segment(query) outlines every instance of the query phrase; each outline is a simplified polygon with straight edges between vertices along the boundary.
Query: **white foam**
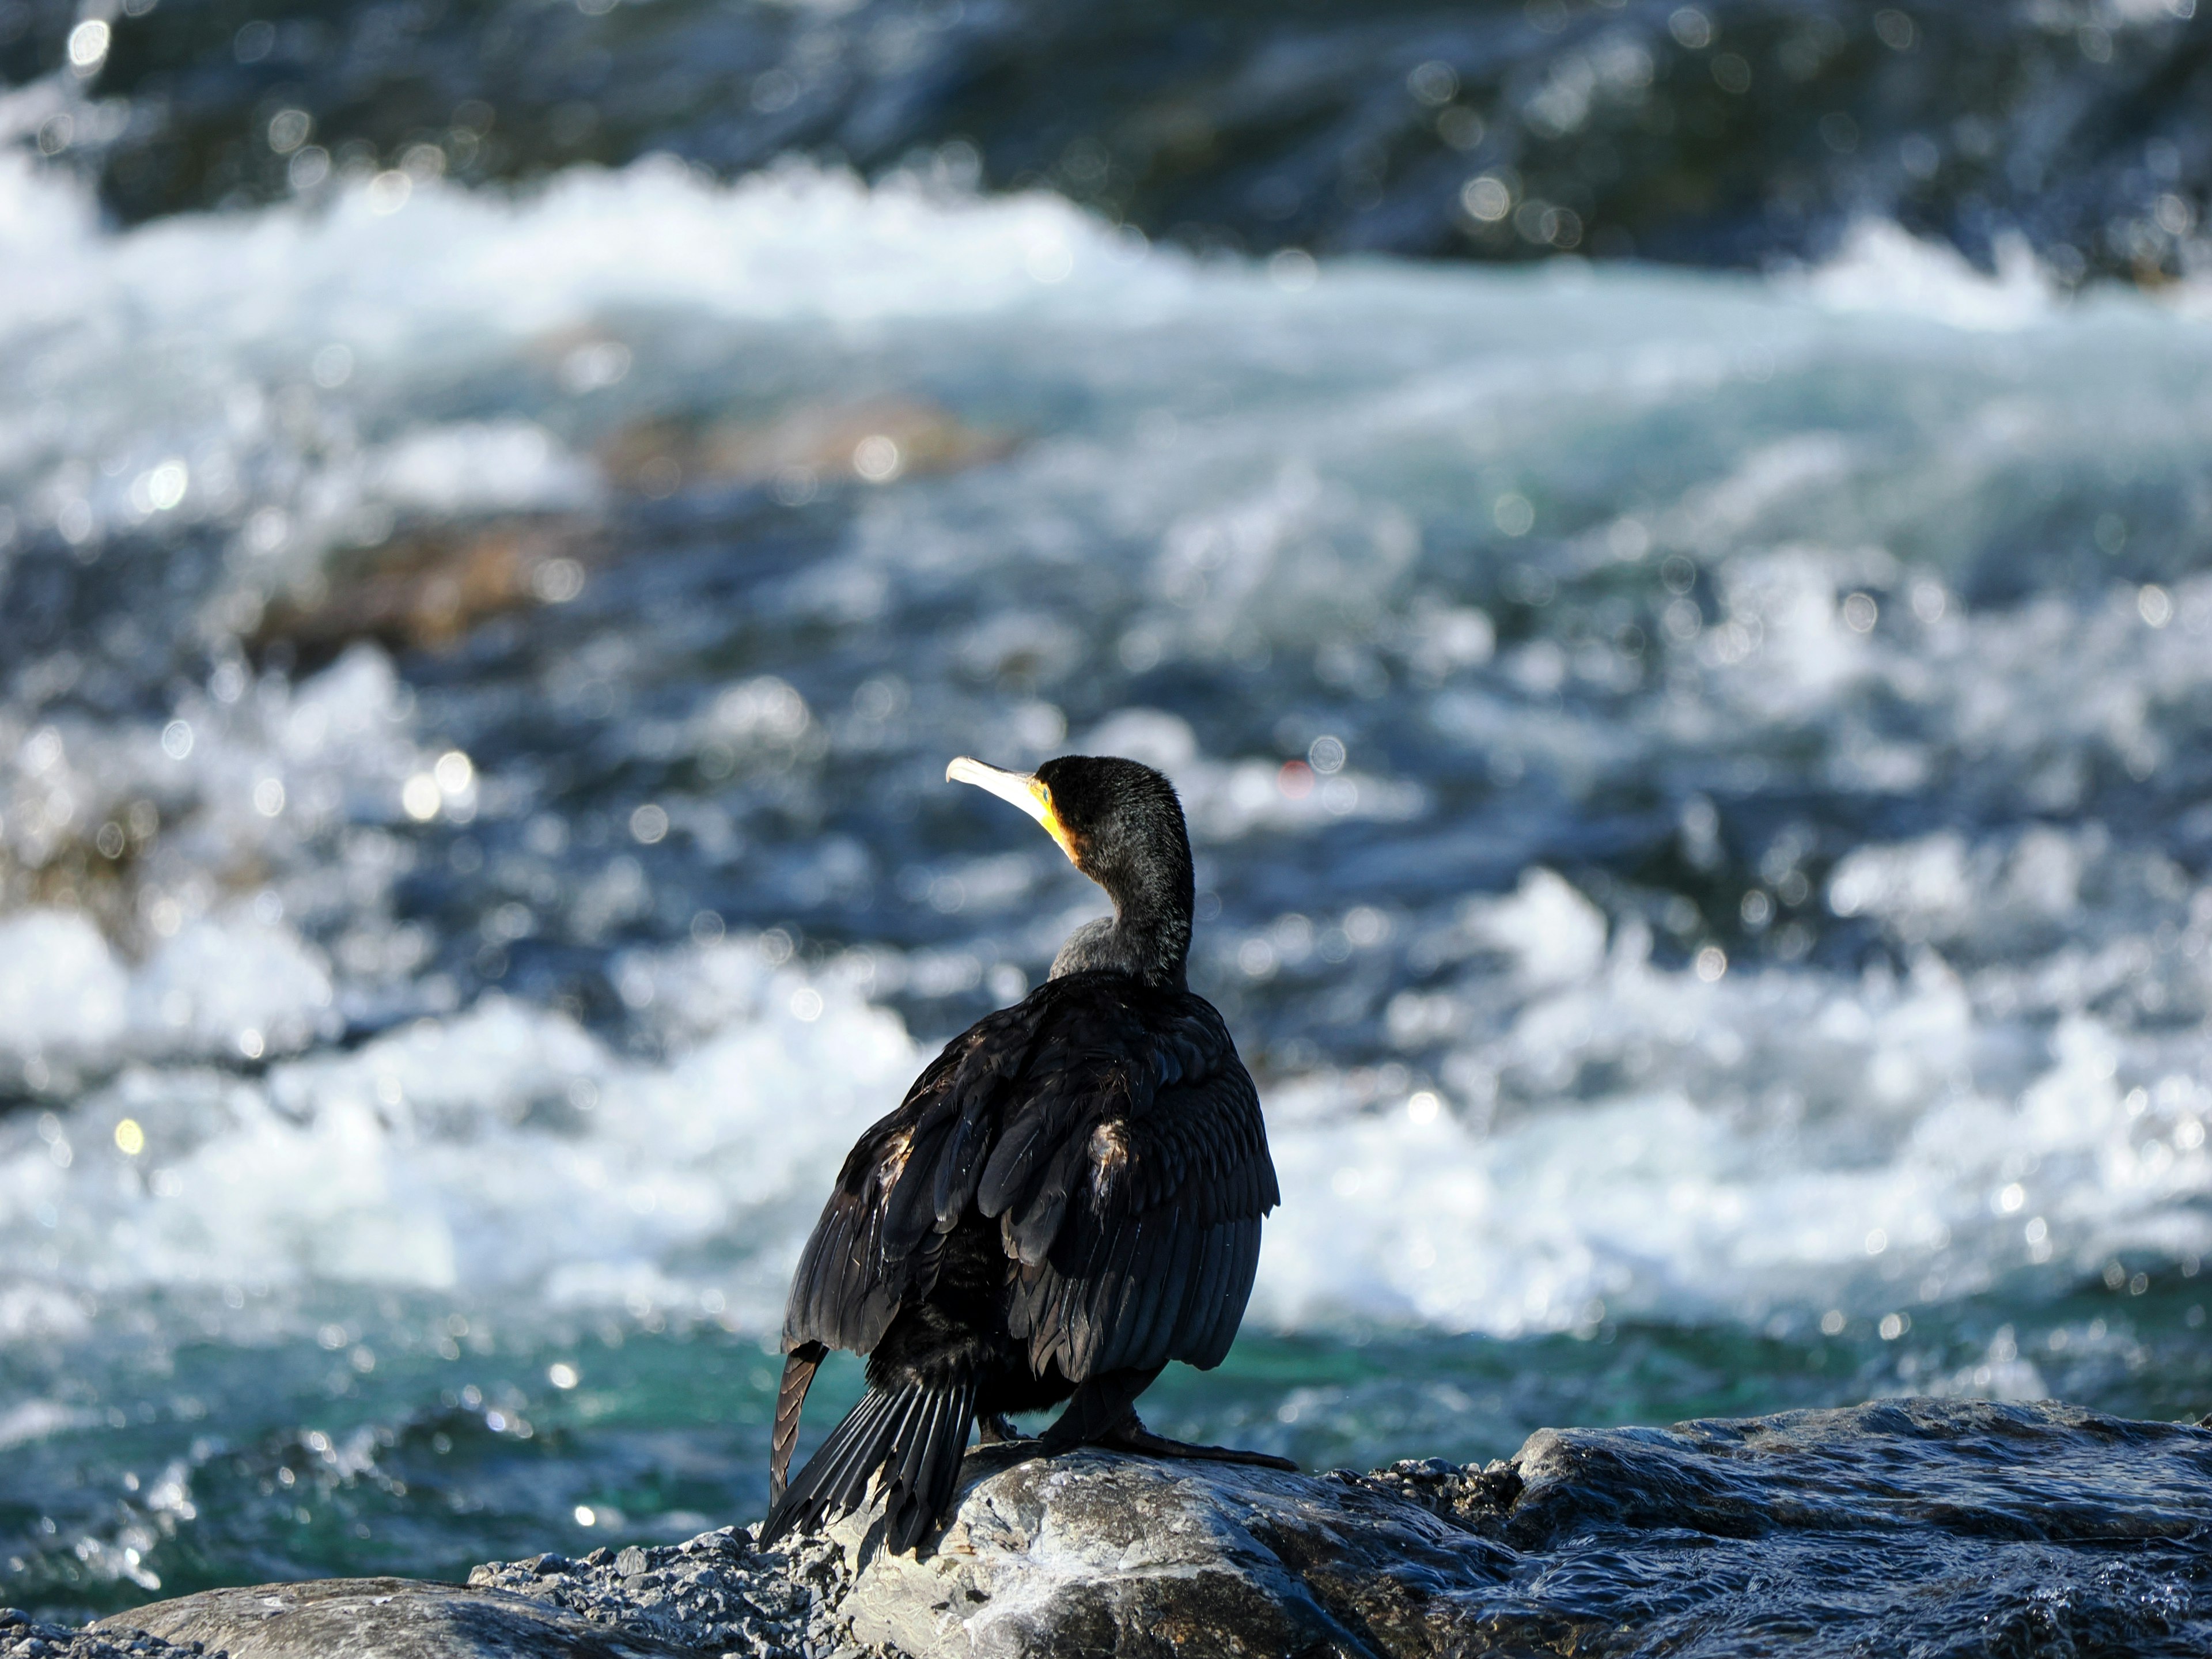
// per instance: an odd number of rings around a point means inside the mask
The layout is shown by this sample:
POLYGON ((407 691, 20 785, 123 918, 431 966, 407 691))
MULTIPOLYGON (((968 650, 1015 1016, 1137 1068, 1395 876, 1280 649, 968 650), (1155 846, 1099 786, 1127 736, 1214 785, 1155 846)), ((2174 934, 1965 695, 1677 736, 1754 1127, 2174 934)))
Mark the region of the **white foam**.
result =
POLYGON ((163 941, 132 979, 133 1024, 143 1032, 166 1031, 175 1044, 194 1053, 218 1052, 240 1043, 257 1059, 262 1053, 303 1049, 326 1024, 334 998, 329 965, 322 954, 287 927, 258 923, 250 913, 186 921, 173 938, 163 941))
POLYGON ((1603 914, 1554 872, 1537 867, 1524 872, 1513 895, 1497 901, 1470 900, 1462 907, 1462 925, 1474 942, 1493 945, 1509 953, 1522 980, 1536 987, 1567 983, 1588 978, 1601 965, 1606 953, 1607 929, 1603 914))
POLYGON ((0 1049, 21 1055, 51 1047, 98 1049, 117 1040, 125 1027, 128 979, 95 927, 81 915, 37 910, 0 918, 0 1049))
POLYGON ((88 1414, 80 1409, 72 1409, 52 1401, 34 1399, 21 1401, 0 1411, 0 1452, 44 1438, 64 1429, 83 1425, 88 1414))
POLYGON ((178 1069, 134 1069, 42 1127, 14 1121, 0 1149, 0 1228, 14 1262, 52 1259, 43 1282, 95 1287, 350 1283, 526 1292, 539 1302, 665 1302, 714 1289, 756 1328, 773 1322, 793 1256, 847 1147, 865 1124, 895 1103, 919 1060, 896 1018, 866 1006, 844 981, 769 968, 750 940, 632 964, 684 1012, 688 1037, 659 1066, 619 1058, 564 1017, 494 996, 453 1019, 421 1022, 356 1051, 286 1061, 258 1079, 178 1069), (144 1137, 143 1152, 127 1152, 114 1132, 127 1117, 144 1137))
POLYGON ((289 929, 261 924, 240 912, 191 919, 137 965, 125 963, 89 920, 79 913, 32 909, 0 920, 0 1060, 14 1063, 47 1062, 111 1069, 125 1059, 298 1050, 325 1030, 333 998, 327 963, 289 929))
POLYGON ((445 514, 537 509, 576 509, 593 504, 601 492, 595 471, 574 456, 565 453, 542 427, 526 421, 510 419, 423 428, 410 432, 369 461, 367 477, 379 494, 396 505, 445 514))
POLYGON ((416 424, 415 410, 441 387, 541 372, 543 359, 592 337, 615 312, 731 333, 773 323, 860 330, 902 320, 1075 307, 1110 285, 1121 308, 1177 283, 1177 261, 1153 259, 1059 198, 1039 193, 990 200, 944 194, 908 179, 871 189, 849 174, 796 164, 723 186, 663 157, 613 173, 583 168, 514 194, 418 185, 396 211, 363 181, 340 187, 326 203, 283 204, 244 215, 171 216, 118 234, 101 228, 85 192, 13 151, 0 157, 0 477, 14 483, 29 526, 57 525, 80 543, 143 523, 154 514, 239 525, 252 508, 264 516, 238 546, 243 579, 266 580, 272 554, 289 548, 293 567, 380 527, 380 511, 574 509, 598 495, 594 467, 536 422, 508 414, 442 425, 416 424), (65 416, 43 402, 42 386, 73 388, 65 416), (71 459, 97 451, 112 461, 95 475, 71 459))
MULTIPOLYGON (((1604 946, 1595 912, 1557 876, 1534 873, 1514 896, 1475 905, 1460 924, 1468 947, 1516 965, 1462 981, 1457 1022, 1496 1035, 1447 1049, 1441 1103, 1326 1069, 1270 1085, 1267 1103, 1285 1203, 1269 1223, 1255 1319, 1287 1328, 1382 1319, 1504 1334, 1578 1328, 1608 1316, 1762 1317, 1771 1310, 1907 1307, 1973 1291, 2053 1254, 2088 1271, 2120 1248, 2212 1252, 2212 1160, 2203 1146, 2212 1095, 2148 1041, 2084 1012, 2062 1017, 2046 1049, 2021 974, 2005 1012, 1991 1012, 1993 980, 1969 984, 1928 955, 1905 981, 1771 969, 1720 980, 1653 968, 1633 928, 1604 946)), ((864 1003, 853 975, 772 969, 750 939, 630 959, 623 988, 669 1046, 661 1063, 618 1056, 562 1016, 492 996, 459 1017, 421 1022, 358 1050, 283 1061, 258 1079, 169 1066, 131 1069, 46 1127, 16 1117, 0 1151, 0 1235, 21 1263, 51 1251, 52 1268, 9 1290, 337 1281, 518 1292, 540 1303, 711 1304, 755 1330, 772 1326, 793 1256, 854 1135, 896 1100, 923 1057, 894 1017, 864 1003), (145 1137, 131 1157, 114 1139, 125 1116, 145 1137)), ((68 1317, 67 1297, 24 1316, 34 1324, 68 1317)))
MULTIPOLYGON (((411 854, 385 827, 403 821, 407 780, 431 775, 436 758, 412 736, 410 701, 380 651, 358 646, 319 674, 295 684, 273 677, 253 681, 237 663, 220 667, 209 689, 186 693, 167 719, 99 724, 71 716, 25 728, 0 710, 0 846, 30 870, 82 860, 95 884, 110 860, 130 854, 111 898, 81 891, 76 909, 36 908, 0 920, 0 1064, 40 1060, 106 1071, 130 1058, 218 1054, 252 1057, 298 1050, 336 1029, 339 981, 321 951, 304 941, 304 923, 341 921, 356 990, 389 976, 374 966, 402 934, 389 919, 389 892, 411 854)), ((475 784, 439 799, 439 811, 465 817, 475 800, 475 784)))
POLYGON ((2055 286, 2023 237, 2007 235, 1996 240, 1994 273, 1980 272, 1952 246, 1920 240, 1887 220, 1862 219, 1852 224, 1838 252, 1828 261, 1802 274, 1805 287, 1820 302, 1840 311, 1911 316, 1941 322, 1956 329, 1985 331, 2016 330, 2046 319, 2055 308, 2055 286))
POLYGON ((1443 1109, 1419 1096, 1365 1100, 1353 1080, 1327 1071, 1274 1091, 1269 1102, 1285 1205, 1268 1229, 1257 1310, 1285 1326, 1376 1317, 1504 1334, 1573 1328, 1609 1316, 1764 1318, 1772 1310, 1907 1308, 1970 1292, 2053 1256, 2087 1273, 2123 1248, 2200 1256, 2212 1248, 2212 1160, 2203 1147, 2210 1093, 2160 1045, 2084 1012, 2062 1016, 2046 1050, 2036 1010, 2021 1006, 2033 975, 1963 981, 1928 954, 1906 981, 1771 969, 1706 982, 1692 972, 1655 969, 1634 929, 1565 975, 1469 978, 1452 1018, 1462 1030, 1498 1023, 1498 1036, 1446 1051, 1443 1109))

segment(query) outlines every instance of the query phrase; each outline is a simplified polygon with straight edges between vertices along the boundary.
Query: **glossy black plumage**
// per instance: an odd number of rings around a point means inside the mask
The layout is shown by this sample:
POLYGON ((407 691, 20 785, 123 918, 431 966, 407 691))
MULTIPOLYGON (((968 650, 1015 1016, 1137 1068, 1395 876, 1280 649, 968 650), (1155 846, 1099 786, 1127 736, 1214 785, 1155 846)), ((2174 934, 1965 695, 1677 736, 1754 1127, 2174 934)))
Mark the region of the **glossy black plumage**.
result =
MULTIPOLYGON (((895 1111, 867 1130, 848 1156, 793 1279, 785 1319, 787 1369, 771 1449, 773 1505, 762 1542, 849 1510, 882 1473, 890 1548, 913 1548, 950 1503, 973 1422, 1073 1401, 1042 1443, 1050 1451, 1135 1425, 1132 1402, 1169 1360, 1218 1365, 1236 1334, 1256 1268, 1261 1218, 1279 1200, 1256 1094, 1218 1012, 1183 984, 1192 906, 1191 861, 1179 806, 1164 778, 1127 761, 1068 757, 1038 769, 1040 820, 1115 901, 1116 917, 1079 929, 1060 952, 1051 978, 1017 1006, 988 1015, 945 1047, 895 1111), (805 1390, 825 1349, 867 1354, 869 1392, 786 1492, 782 1483, 805 1390)), ((1003 774, 986 785, 1012 799, 1003 774)))

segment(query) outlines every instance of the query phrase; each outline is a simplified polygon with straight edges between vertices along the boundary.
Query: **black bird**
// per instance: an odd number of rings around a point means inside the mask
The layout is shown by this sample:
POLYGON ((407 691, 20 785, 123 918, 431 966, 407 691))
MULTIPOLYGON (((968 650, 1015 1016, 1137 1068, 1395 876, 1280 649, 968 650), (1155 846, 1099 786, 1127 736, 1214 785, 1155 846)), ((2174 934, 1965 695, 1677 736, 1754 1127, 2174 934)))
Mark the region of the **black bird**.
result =
POLYGON ((988 1015, 945 1047, 894 1111, 865 1133, 850 1153, 802 1257, 787 1303, 784 1370, 771 1443, 771 1506, 761 1546, 850 1511, 881 1471, 888 1548, 913 1549, 950 1506, 973 1425, 980 1419, 987 1442, 1015 1437, 1006 1416, 1070 1402, 1037 1443, 1045 1454, 1086 1444, 1294 1468, 1284 1459, 1163 1439, 1138 1421, 1133 1402, 1170 1359, 1215 1367, 1229 1351, 1254 1282, 1261 1218, 1279 1200, 1256 1092, 1218 1011, 1186 988, 1194 875, 1182 813, 1171 784, 1157 771, 1127 759, 1066 756, 1022 775, 960 758, 947 771, 1025 810, 1114 901, 1115 916, 1085 924, 1061 946, 1047 981, 1017 1005, 988 1015), (830 1347, 868 1355, 866 1394, 786 1489, 785 1477, 805 1392, 830 1347))

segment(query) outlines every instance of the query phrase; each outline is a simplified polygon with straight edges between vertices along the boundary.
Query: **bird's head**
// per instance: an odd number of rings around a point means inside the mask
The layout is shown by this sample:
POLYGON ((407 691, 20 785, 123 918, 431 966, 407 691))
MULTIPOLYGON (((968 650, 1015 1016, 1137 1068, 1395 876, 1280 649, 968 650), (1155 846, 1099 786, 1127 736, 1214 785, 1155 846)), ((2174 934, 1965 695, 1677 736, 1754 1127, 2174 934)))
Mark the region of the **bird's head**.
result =
POLYGON ((1166 923, 1186 946, 1194 899, 1193 866, 1184 818, 1174 787, 1164 775, 1135 761, 1113 757, 1066 756, 1046 762, 1030 775, 1002 770, 965 757, 948 767, 948 780, 974 784, 1011 803, 1036 819, 1081 872, 1106 889, 1124 923, 1166 923))

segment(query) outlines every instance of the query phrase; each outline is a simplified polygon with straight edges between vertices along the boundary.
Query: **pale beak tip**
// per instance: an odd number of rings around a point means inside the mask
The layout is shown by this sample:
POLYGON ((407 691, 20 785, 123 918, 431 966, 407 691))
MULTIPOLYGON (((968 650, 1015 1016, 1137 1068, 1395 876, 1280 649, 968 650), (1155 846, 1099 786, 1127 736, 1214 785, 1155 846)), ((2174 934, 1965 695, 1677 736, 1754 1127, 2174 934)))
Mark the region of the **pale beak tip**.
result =
POLYGON ((1049 811, 1048 796, 1044 786, 1031 775, 1004 770, 963 756, 952 761, 946 769, 947 781, 972 784, 1014 805, 1041 823, 1045 823, 1049 811))

